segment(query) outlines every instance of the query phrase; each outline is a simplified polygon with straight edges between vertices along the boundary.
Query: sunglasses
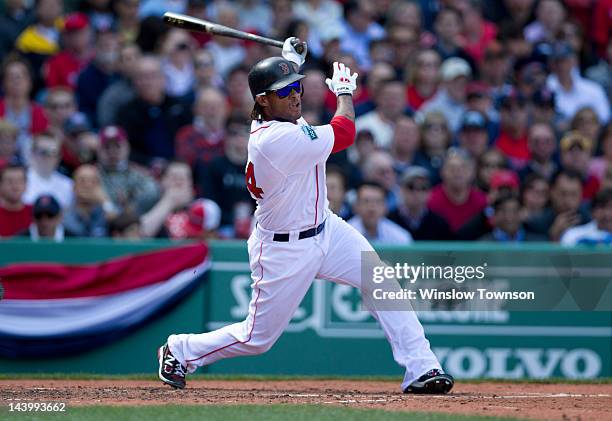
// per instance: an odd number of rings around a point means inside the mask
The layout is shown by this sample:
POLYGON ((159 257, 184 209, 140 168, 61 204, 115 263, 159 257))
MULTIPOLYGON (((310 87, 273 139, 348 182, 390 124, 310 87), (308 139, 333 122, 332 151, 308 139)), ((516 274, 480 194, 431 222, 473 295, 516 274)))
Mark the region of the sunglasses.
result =
MULTIPOLYGON (((300 81, 296 81, 284 87, 272 92, 275 92, 277 96, 279 99, 283 99, 289 96, 294 89, 296 93, 301 94, 302 92, 302 86, 300 81)), ((264 94, 259 94, 262 95, 264 94)))
POLYGON ((427 185, 419 185, 409 184, 405 186, 408 190, 413 191, 423 192, 431 190, 429 189, 431 188, 427 185))
POLYGON ((58 155, 59 151, 55 149, 38 148, 34 148, 33 151, 34 154, 44 157, 54 157, 58 155))

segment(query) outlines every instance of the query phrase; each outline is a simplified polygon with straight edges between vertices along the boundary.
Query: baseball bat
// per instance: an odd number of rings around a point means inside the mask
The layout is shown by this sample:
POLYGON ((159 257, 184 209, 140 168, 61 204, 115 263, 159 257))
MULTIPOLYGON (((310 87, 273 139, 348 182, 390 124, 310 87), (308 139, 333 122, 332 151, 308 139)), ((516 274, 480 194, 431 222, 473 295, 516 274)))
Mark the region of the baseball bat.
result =
MULTIPOLYGON (((172 26, 183 29, 196 32, 206 32, 215 35, 231 37, 260 43, 280 48, 283 48, 283 42, 273 39, 249 33, 208 21, 190 16, 171 12, 166 12, 163 17, 164 22, 172 26)), ((296 44, 295 47, 299 55, 304 49, 301 44, 296 44)))

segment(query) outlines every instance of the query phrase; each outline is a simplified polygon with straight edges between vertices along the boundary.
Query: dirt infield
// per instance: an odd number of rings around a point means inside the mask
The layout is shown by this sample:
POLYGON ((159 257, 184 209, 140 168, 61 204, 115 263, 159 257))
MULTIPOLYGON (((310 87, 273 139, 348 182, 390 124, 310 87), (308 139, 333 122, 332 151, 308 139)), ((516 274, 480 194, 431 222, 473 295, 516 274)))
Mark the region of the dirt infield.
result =
POLYGON ((68 406, 107 405, 158 405, 167 403, 208 405, 219 404, 307 404, 334 405, 404 411, 442 412, 453 413, 507 416, 519 418, 573 420, 599 420, 612 419, 612 384, 565 384, 499 383, 491 382, 475 384, 458 383, 451 394, 444 396, 424 396, 406 395, 399 393, 398 384, 387 382, 336 380, 249 381, 191 380, 185 390, 174 390, 154 381, 126 380, 1 380, 0 385, 0 405, 4 407, 10 402, 32 401, 37 402, 66 402, 68 406))

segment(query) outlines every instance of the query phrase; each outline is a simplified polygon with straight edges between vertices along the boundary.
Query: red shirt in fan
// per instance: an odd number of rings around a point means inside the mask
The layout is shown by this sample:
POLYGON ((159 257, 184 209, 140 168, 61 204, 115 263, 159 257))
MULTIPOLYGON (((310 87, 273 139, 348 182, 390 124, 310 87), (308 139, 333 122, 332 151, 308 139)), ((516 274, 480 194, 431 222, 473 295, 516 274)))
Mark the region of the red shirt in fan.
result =
POLYGON ((433 188, 428 204, 428 208, 433 212, 443 217, 447 221, 452 232, 457 232, 459 228, 485 208, 487 204, 486 196, 483 192, 476 188, 472 188, 469 193, 467 199, 464 203, 458 204, 452 201, 448 196, 442 183, 433 188))
POLYGON ((0 206, 0 237, 9 237, 17 234, 28 228, 32 221, 32 205, 24 205, 22 209, 17 211, 12 211, 0 206))

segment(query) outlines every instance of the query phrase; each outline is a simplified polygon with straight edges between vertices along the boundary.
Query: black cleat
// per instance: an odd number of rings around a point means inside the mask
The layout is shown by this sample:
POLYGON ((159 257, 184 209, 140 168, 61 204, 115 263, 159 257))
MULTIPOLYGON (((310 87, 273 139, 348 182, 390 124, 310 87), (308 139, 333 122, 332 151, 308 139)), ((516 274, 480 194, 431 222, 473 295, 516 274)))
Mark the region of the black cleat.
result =
POLYGON ((403 393, 422 394, 445 394, 451 391, 454 384, 454 380, 452 376, 438 369, 432 369, 420 377, 405 389, 403 393))
POLYGON ((185 387, 186 383, 185 379, 186 369, 171 353, 167 344, 162 345, 158 350, 159 372, 158 372, 160 380, 169 385, 175 388, 182 389, 185 387))

